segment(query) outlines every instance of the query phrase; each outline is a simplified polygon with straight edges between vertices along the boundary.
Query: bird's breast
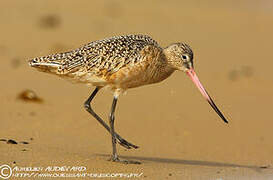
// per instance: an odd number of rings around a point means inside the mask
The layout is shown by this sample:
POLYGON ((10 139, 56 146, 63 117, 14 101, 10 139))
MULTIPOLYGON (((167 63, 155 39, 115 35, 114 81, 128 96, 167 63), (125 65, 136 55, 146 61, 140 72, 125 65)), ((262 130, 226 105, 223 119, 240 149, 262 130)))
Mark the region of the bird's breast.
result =
POLYGON ((161 82, 162 81, 171 75, 174 71, 173 69, 168 68, 161 66, 157 66, 146 61, 145 62, 137 64, 132 67, 125 67, 121 69, 117 72, 111 75, 107 80, 114 88, 114 89, 118 88, 122 89, 126 89, 133 88, 149 84, 161 82))

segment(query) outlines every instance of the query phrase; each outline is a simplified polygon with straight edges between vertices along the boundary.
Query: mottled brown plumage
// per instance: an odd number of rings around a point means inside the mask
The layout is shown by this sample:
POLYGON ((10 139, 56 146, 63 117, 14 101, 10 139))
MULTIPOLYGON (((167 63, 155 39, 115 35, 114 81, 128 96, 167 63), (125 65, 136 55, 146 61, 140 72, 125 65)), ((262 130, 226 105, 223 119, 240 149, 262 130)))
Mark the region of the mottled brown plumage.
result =
MULTIPOLYGON (((29 61, 30 65, 42 71, 51 73, 66 77, 71 80, 88 84, 91 84, 95 86, 109 86, 114 90, 121 92, 131 88, 162 81, 174 72, 176 68, 171 66, 171 59, 167 59, 169 51, 165 51, 159 46, 157 42, 147 35, 128 35, 124 36, 117 36, 102 40, 92 42, 72 51, 50 55, 43 57, 35 58, 29 61)), ((186 44, 180 43, 180 47, 192 57, 192 51, 186 44)))
MULTIPOLYGON (((146 35, 127 35, 123 36, 118 36, 92 42, 70 52, 60 53, 33 59, 29 61, 30 66, 34 67, 41 71, 55 74, 74 81, 96 86, 96 88, 84 104, 86 110, 94 117, 111 133, 113 152, 111 159, 113 161, 120 161, 117 155, 116 148, 116 140, 123 146, 127 148, 139 148, 124 139, 114 131, 114 114, 119 94, 130 88, 138 87, 144 85, 155 83, 162 81, 171 75, 176 70, 180 70, 186 72, 193 81, 200 91, 220 117, 227 123, 227 121, 210 97, 200 82, 193 69, 193 53, 191 49, 187 44, 181 43, 174 43, 165 48, 161 48, 156 41, 146 35), (93 99, 99 90, 105 86, 110 87, 114 92, 114 97, 109 120, 110 128, 93 110, 90 104, 93 99)), ((128 163, 129 161, 124 161, 128 163)))

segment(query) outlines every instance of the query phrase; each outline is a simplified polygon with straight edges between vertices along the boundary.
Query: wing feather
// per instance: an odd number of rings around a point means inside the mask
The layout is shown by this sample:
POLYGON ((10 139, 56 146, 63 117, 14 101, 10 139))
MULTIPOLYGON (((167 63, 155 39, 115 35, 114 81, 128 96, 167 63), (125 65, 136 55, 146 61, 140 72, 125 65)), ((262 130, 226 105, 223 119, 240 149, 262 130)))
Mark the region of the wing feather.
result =
POLYGON ((160 48, 157 42, 150 37, 146 35, 126 35, 124 36, 117 36, 101 40, 91 42, 75 50, 68 52, 55 54, 43 57, 33 59, 29 61, 30 65, 38 68, 45 67, 52 70, 49 72, 53 72, 57 74, 66 74, 74 72, 78 70, 90 72, 94 71, 105 70, 110 73, 114 73, 124 66, 130 63, 134 64, 142 61, 144 59, 140 53, 143 48, 149 45, 155 46, 160 48))

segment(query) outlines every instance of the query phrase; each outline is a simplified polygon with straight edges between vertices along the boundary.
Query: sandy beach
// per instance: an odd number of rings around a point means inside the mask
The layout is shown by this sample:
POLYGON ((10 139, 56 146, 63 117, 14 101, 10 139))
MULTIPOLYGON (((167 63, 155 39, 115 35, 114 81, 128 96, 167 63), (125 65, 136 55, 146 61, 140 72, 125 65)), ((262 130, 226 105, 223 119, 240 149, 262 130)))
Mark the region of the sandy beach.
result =
MULTIPOLYGON (((273 34, 273 2, 265 0, 257 1, 232 1, 220 2, 213 0, 206 2, 199 0, 192 2, 174 0, 170 1, 146 1, 96 0, 92 1, 52 0, 21 0, 7 1, 1 0, 0 17, 1 24, 0 33, 0 79, 1 85, 0 102, 0 171, 6 165, 12 169, 11 179, 52 179, 66 175, 66 179, 98 178, 103 179, 155 179, 216 180, 273 180, 273 120, 272 116, 273 98, 273 60, 273 34), (83 103, 94 89, 83 84, 74 84, 57 76, 39 72, 28 66, 27 61, 33 58, 59 52, 65 52, 79 47, 89 42, 117 35, 126 34, 147 34, 154 38, 163 47, 175 42, 187 42, 194 50, 194 67, 200 79, 218 106, 231 123, 225 124, 210 107, 184 72, 176 72, 168 79, 160 83, 133 89, 120 97, 117 107, 115 125, 117 132, 128 141, 140 147, 128 150, 118 144, 118 153, 123 158, 138 161, 142 164, 121 164, 107 161, 111 153, 111 136, 83 107, 83 103)), ((96 111, 107 123, 113 95, 109 90, 102 90, 92 104, 96 111)), ((0 177, 8 174, 10 170, 4 169, 0 177)))

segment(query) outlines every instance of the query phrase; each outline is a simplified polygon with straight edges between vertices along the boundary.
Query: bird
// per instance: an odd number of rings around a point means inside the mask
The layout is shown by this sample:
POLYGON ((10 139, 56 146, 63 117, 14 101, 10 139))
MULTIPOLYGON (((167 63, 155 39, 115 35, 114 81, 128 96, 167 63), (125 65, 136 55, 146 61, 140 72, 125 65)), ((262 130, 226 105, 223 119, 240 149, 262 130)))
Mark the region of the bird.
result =
POLYGON ((210 105, 225 123, 229 121, 225 118, 201 83, 195 72, 193 62, 193 52, 190 46, 184 42, 173 43, 163 48, 152 38, 148 35, 138 34, 131 34, 127 35, 121 35, 90 42, 74 50, 62 53, 53 54, 46 56, 34 58, 28 61, 29 65, 40 71, 56 75, 74 82, 82 83, 88 85, 94 86, 95 89, 84 103, 84 108, 111 134, 112 152, 109 160, 115 162, 131 163, 139 164, 140 162, 119 159, 116 146, 117 142, 124 147, 128 149, 139 147, 129 142, 123 138, 116 132, 114 127, 115 117, 115 113, 118 97, 129 89, 151 84, 158 83, 164 80, 174 73, 176 70, 185 72, 190 78, 210 105), (109 88, 113 93, 113 99, 111 109, 109 116, 109 126, 92 108, 91 103, 94 98, 102 88, 109 88))

